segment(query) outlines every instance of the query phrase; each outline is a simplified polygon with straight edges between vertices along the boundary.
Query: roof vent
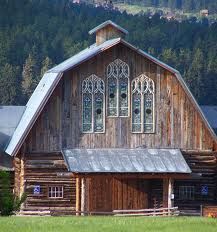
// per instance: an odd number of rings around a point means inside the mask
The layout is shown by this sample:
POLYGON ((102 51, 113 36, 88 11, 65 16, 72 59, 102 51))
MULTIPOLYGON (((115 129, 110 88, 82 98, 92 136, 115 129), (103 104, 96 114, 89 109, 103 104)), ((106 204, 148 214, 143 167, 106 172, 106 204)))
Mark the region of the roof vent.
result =
POLYGON ((96 27, 89 31, 89 33, 90 35, 96 33, 96 45, 99 45, 108 40, 115 38, 124 37, 127 33, 128 35, 128 31, 116 24, 110 20, 109 20, 105 22, 96 27))

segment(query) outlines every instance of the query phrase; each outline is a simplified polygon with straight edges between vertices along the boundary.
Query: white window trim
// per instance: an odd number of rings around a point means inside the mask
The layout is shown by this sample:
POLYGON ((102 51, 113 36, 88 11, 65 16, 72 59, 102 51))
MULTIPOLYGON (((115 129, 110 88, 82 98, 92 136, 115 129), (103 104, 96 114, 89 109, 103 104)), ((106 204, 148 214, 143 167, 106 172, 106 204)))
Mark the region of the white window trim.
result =
POLYGON ((156 129, 155 108, 155 91, 156 87, 154 81, 150 78, 144 74, 141 74, 141 75, 133 79, 131 83, 132 90, 131 91, 132 96, 131 97, 131 116, 132 114, 131 121, 131 132, 134 134, 154 134, 156 133, 156 129), (133 89, 133 84, 137 82, 139 82, 143 83, 148 80, 152 82, 153 86, 153 90, 152 90, 149 88, 148 87, 145 91, 143 90, 138 92, 142 95, 141 96, 141 131, 133 131, 133 124, 136 124, 134 123, 133 122, 133 94, 137 91, 138 91, 138 88, 133 89), (153 123, 144 123, 144 102, 145 98, 144 96, 149 90, 152 94, 153 98, 153 114, 152 119, 153 117, 153 123), (144 125, 149 125, 153 125, 153 131, 149 132, 144 131, 144 125))
POLYGON ((130 82, 130 70, 129 65, 125 62, 119 59, 116 59, 107 66, 107 70, 106 74, 107 78, 107 85, 106 92, 107 90, 106 105, 107 109, 106 112, 106 116, 110 118, 115 118, 119 117, 126 118, 130 116, 130 82), (117 98, 116 107, 112 107, 117 109, 117 115, 110 115, 108 114, 109 104, 109 98, 108 94, 109 90, 109 83, 108 85, 109 79, 112 74, 109 74, 108 71, 109 66, 111 66, 115 64, 118 64, 121 63, 125 65, 126 65, 128 71, 128 75, 126 75, 126 77, 128 80, 128 95, 127 93, 128 101, 128 107, 126 107, 128 110, 128 114, 124 116, 120 116, 119 97, 120 99, 119 92, 119 77, 117 76, 115 76, 117 86, 117 98))
POLYGON ((48 198, 51 199, 60 199, 64 198, 64 187, 62 186, 48 186, 48 198), (57 196, 57 192, 61 193, 62 196, 57 196), (58 188, 58 191, 56 191, 56 188, 58 188), (50 190, 51 188, 51 192, 50 190))

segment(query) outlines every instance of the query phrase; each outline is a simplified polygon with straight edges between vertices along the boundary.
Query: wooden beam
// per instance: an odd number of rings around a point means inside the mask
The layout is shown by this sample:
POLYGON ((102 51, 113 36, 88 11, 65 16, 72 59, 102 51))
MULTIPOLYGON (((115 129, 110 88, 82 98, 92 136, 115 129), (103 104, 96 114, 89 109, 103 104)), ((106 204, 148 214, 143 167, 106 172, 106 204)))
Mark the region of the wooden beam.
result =
POLYGON ((167 208, 168 206, 168 177, 167 179, 163 179, 163 208, 167 208))
MULTIPOLYGON (((83 177, 81 179, 81 211, 85 212, 86 210, 87 212, 86 207, 87 207, 86 202, 87 204, 86 199, 86 179, 87 178, 83 177)), ((85 214, 83 213, 80 215, 84 216, 85 214)))
MULTIPOLYGON (((81 182, 79 177, 77 177, 76 180, 76 211, 80 211, 80 196, 81 190, 80 192, 81 187, 81 183, 79 182, 81 182)), ((76 213, 76 215, 79 215, 79 213, 76 213)))
POLYGON ((20 178, 19 176, 20 180, 20 189, 19 194, 20 198, 24 193, 25 189, 25 166, 24 164, 25 160, 24 162, 25 157, 24 152, 21 153, 20 164, 20 178))
POLYGON ((166 174, 153 174, 135 173, 82 173, 76 174, 78 173, 73 173, 73 177, 92 178, 103 177, 108 178, 106 177, 111 177, 119 179, 140 179, 166 179, 170 178, 177 179, 188 179, 192 178, 191 175, 192 174, 172 174, 174 173, 169 174, 165 173, 166 174))
POLYGON ((172 208, 173 206, 173 201, 172 196, 174 192, 174 182, 172 178, 169 178, 168 181, 168 208, 172 208))
POLYGON ((174 180, 171 178, 167 178, 169 179, 164 179, 163 182, 163 207, 170 208, 174 207, 173 206, 173 202, 174 202, 172 198, 172 196, 174 192, 174 180))

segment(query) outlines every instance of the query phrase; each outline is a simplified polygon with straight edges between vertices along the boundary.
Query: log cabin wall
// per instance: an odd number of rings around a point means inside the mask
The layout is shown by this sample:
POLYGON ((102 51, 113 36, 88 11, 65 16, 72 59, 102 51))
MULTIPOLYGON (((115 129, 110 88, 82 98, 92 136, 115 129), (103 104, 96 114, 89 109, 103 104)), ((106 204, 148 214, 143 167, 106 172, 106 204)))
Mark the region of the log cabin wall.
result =
POLYGON ((15 159, 17 164, 15 167, 15 178, 16 186, 15 188, 17 195, 21 195, 23 191, 27 194, 27 198, 24 205, 25 209, 40 208, 48 208, 53 210, 63 208, 71 208, 71 211, 75 209, 76 196, 75 195, 75 178, 73 178, 71 173, 67 171, 66 165, 60 153, 33 153, 29 154, 25 154, 23 161, 24 161, 23 171, 20 164, 19 154, 15 159), (60 187, 63 186, 63 198, 50 198, 48 191, 49 187, 54 187, 56 186, 60 187), (21 190, 22 183, 18 180, 23 178, 19 175, 24 172, 25 189, 21 190), (40 194, 34 194, 34 187, 40 185, 40 194))
POLYGON ((190 149, 205 150, 212 150, 214 147, 214 141, 198 113, 175 76, 162 68, 160 68, 155 64, 123 45, 119 44, 89 60, 70 71, 66 72, 31 131, 26 141, 27 152, 52 152, 59 151, 64 148, 133 148, 141 146, 163 148, 180 148, 186 150, 190 149), (106 117, 105 122, 105 133, 101 134, 82 134, 81 130, 82 124, 81 120, 82 112, 81 84, 84 79, 92 74, 95 74, 100 77, 106 82, 106 69, 107 65, 118 58, 130 65, 130 82, 136 77, 143 73, 154 80, 156 88, 155 99, 155 106, 156 124, 155 133, 151 134, 131 134, 131 117, 123 118, 112 118, 106 117))
POLYGON ((197 152, 189 151, 187 152, 183 152, 185 158, 194 175, 193 179, 189 179, 177 180, 175 182, 175 205, 178 205, 180 209, 200 209, 200 205, 216 205, 217 199, 217 181, 216 183, 217 177, 217 159, 216 161, 217 156, 217 152, 197 152), (194 188, 194 193, 191 199, 181 199, 179 191, 181 186, 190 186, 194 188), (207 189, 207 195, 203 189, 205 186, 207 189))

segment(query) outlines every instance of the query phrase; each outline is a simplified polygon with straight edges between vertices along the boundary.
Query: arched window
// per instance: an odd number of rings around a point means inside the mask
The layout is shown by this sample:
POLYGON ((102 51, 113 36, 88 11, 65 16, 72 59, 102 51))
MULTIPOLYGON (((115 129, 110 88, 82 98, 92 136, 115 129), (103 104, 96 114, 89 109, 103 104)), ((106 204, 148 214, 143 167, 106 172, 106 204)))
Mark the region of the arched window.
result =
POLYGON ((105 112, 104 100, 105 92, 105 88, 104 81, 100 78, 95 75, 91 75, 91 76, 83 80, 82 85, 82 131, 85 133, 92 133, 96 132, 100 133, 104 132, 104 127, 105 118, 104 120, 105 112))
POLYGON ((132 132, 137 133, 153 133, 154 131, 154 104, 155 88, 154 81, 148 77, 143 74, 133 80, 132 83, 132 132))
POLYGON ((116 60, 108 65, 107 70, 107 81, 108 85, 107 104, 107 115, 113 117, 119 117, 117 116, 124 117, 129 116, 129 96, 128 98, 129 92, 129 66, 124 62, 119 59, 116 59, 116 60))

